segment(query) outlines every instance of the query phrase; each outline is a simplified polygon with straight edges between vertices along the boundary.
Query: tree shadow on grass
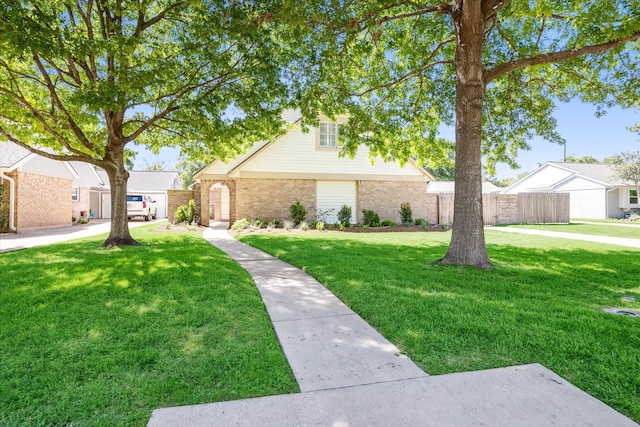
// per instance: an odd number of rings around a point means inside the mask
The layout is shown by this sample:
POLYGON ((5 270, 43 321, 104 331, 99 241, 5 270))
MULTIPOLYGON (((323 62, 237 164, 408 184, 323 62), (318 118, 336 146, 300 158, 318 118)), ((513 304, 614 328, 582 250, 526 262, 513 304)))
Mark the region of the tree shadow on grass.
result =
POLYGON ((98 249, 99 238, 7 253, 0 256, 0 266, 3 276, 0 292, 0 390, 1 424, 36 425, 88 424, 95 425, 138 425, 147 422, 153 408, 292 392, 298 389, 275 337, 260 297, 251 279, 238 265, 198 236, 180 236, 154 237, 145 233, 141 239, 145 246, 106 250, 98 249))
POLYGON ((248 236, 241 239, 304 269, 327 287, 430 374, 440 374, 540 362, 584 390, 636 420, 640 420, 640 376, 631 373, 640 372, 640 319, 603 313, 603 307, 618 306, 640 309, 640 303, 622 301, 621 296, 633 296, 640 300, 640 286, 637 281, 640 259, 636 250, 566 240, 532 237, 492 236, 487 248, 496 268, 489 271, 470 267, 444 266, 436 264, 449 247, 447 239, 423 234, 420 238, 395 236, 388 241, 384 238, 364 236, 348 237, 316 234, 312 236, 248 236))

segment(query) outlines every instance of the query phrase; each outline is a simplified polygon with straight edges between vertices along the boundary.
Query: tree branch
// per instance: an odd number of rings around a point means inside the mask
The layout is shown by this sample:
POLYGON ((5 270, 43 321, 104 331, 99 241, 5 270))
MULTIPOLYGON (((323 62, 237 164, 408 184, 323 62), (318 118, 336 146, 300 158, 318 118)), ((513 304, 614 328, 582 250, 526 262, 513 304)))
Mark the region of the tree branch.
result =
POLYGON ((486 22, 491 19, 495 16, 505 7, 510 4, 512 0, 483 0, 481 8, 486 22))
POLYGON ((42 150, 43 149, 36 148, 32 145, 28 144, 12 135, 1 126, 0 127, 0 135, 4 136, 8 140, 26 149, 31 152, 46 158, 61 161, 80 161, 94 164, 100 166, 99 162, 89 155, 79 151, 72 155, 62 155, 42 150))
MULTIPOLYGON (((67 123, 70 125, 71 129, 80 142, 88 149, 96 153, 96 146, 90 141, 88 139, 84 133, 77 124, 69 112, 65 108, 58 96, 55 87, 39 57, 37 54, 33 54, 33 59, 37 66, 46 83, 46 87, 48 88, 53 103, 64 115, 67 123)), ((67 143, 67 148, 71 150, 71 148, 67 143)))
POLYGON ((536 65, 540 65, 560 62, 575 58, 580 56, 592 54, 600 54, 624 45, 625 43, 635 41, 640 39, 640 31, 626 37, 600 44, 581 47, 570 50, 540 55, 503 64, 491 70, 486 70, 484 74, 484 84, 486 85, 498 77, 516 70, 536 65))
POLYGON ((144 13, 142 11, 142 7, 139 11, 136 29, 133 35, 135 38, 139 38, 139 37, 145 30, 161 20, 165 18, 166 14, 172 10, 184 4, 184 2, 180 1, 170 5, 158 14, 152 18, 145 21, 144 17, 144 13))

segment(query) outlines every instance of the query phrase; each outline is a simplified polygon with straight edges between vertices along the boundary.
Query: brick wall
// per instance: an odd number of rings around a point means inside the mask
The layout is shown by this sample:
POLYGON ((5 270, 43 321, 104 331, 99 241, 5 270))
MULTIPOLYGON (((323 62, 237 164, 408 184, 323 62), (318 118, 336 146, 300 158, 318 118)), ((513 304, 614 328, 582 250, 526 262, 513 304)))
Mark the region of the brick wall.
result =
POLYGON ((41 227, 71 226, 72 202, 71 198, 72 186, 72 180, 56 178, 27 173, 19 172, 15 175, 16 183, 16 213, 15 224, 19 231, 30 228, 41 227))
POLYGON ((399 223, 401 219, 399 212, 402 203, 409 202, 412 209, 413 218, 423 218, 427 219, 429 211, 429 204, 427 199, 426 186, 426 182, 379 181, 359 181, 358 188, 358 204, 357 221, 361 223, 363 220, 362 209, 372 210, 379 214, 381 220, 390 219, 399 223))
MULTIPOLYGON (((427 209, 425 219, 431 224, 438 224, 439 220, 439 198, 437 193, 426 193, 426 199, 427 209)), ((414 218, 417 218, 414 214, 414 218)))
POLYGON ((306 209, 308 222, 315 220, 316 204, 316 180, 260 179, 240 179, 235 182, 237 187, 236 210, 236 216, 232 213, 231 224, 234 220, 243 218, 252 219, 258 218, 279 219, 288 219, 290 215, 289 210, 291 205, 299 200, 306 209))
POLYGON ((78 190, 78 195, 79 197, 77 201, 72 201, 72 215, 77 218, 81 218, 81 212, 85 212, 88 217, 90 213, 90 187, 79 187, 78 190))
POLYGON ((498 216, 500 224, 511 224, 519 222, 518 214, 519 208, 519 202, 517 194, 500 194, 498 198, 498 216))
POLYGON ((179 206, 188 204, 189 200, 196 200, 196 191, 192 190, 167 190, 168 206, 168 210, 167 215, 170 222, 173 222, 175 213, 179 206))

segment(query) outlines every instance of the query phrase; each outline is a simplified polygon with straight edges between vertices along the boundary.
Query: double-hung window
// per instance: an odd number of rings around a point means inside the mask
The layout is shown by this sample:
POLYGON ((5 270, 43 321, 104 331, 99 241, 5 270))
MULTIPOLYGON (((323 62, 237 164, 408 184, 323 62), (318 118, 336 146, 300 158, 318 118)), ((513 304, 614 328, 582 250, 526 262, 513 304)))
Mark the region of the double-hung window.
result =
POLYGON ((319 147, 324 148, 339 148, 340 146, 338 139, 339 127, 339 123, 320 123, 319 132, 319 147))
POLYGON ((79 199, 79 188, 77 187, 73 187, 72 190, 72 201, 78 201, 79 199))
POLYGON ((638 191, 636 190, 629 190, 629 203, 632 204, 638 204, 638 191))

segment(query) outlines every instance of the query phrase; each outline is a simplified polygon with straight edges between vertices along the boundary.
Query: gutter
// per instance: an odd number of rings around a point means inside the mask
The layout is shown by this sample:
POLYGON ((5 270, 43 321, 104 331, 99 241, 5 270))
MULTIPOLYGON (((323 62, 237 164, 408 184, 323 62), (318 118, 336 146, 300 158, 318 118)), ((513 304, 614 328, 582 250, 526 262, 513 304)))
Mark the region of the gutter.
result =
POLYGON ((17 233, 17 229, 14 223, 15 201, 15 183, 14 179, 4 174, 4 171, 0 170, 0 179, 4 179, 8 180, 10 184, 9 201, 9 229, 12 231, 17 233))

